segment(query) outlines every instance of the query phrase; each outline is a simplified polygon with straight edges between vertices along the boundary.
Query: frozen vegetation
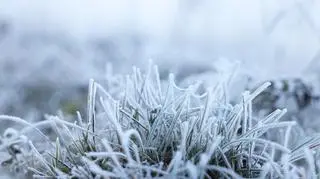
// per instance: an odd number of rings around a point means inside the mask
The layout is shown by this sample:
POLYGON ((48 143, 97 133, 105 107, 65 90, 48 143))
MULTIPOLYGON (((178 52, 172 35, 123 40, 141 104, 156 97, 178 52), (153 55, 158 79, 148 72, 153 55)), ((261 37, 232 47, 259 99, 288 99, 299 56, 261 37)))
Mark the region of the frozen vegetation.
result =
POLYGON ((320 165, 319 161, 320 133, 320 74, 320 17, 320 0, 286 0, 280 2, 276 0, 216 0, 185 1, 179 0, 140 0, 98 1, 78 0, 45 2, 38 0, 23 2, 9 0, 0 2, 0 178, 45 178, 219 178, 320 178, 320 165))
POLYGON ((245 177, 296 178, 317 178, 319 169, 317 149, 319 145, 320 138, 317 134, 306 136, 301 133, 294 135, 301 130, 295 121, 280 121, 281 117, 286 113, 286 109, 276 110, 264 117, 256 117, 253 113, 252 100, 272 83, 267 82, 251 92, 245 90, 238 104, 230 105, 227 89, 230 85, 232 74, 219 74, 214 86, 206 89, 204 93, 197 93, 200 84, 196 83, 186 88, 179 88, 175 82, 174 75, 170 74, 166 83, 161 83, 157 67, 151 65, 145 73, 135 66, 131 75, 121 76, 116 76, 117 80, 113 80, 112 76, 107 77, 106 84, 112 84, 108 89, 90 79, 88 91, 87 115, 83 116, 79 113, 73 118, 66 117, 61 114, 57 116, 46 115, 45 120, 34 123, 30 123, 20 118, 2 115, 0 119, 14 122, 23 126, 18 130, 7 128, 4 132, 2 138, 2 148, 8 150, 2 162, 6 167, 19 172, 24 176, 70 178, 149 178, 153 177, 176 178, 214 178, 218 177, 235 178, 245 177), (51 128, 53 132, 49 135, 42 132, 42 128, 51 128), (113 88, 117 88, 116 94, 112 94, 113 88), (57 136, 55 140, 49 139, 53 136, 57 136), (271 137, 284 136, 276 139, 271 137))

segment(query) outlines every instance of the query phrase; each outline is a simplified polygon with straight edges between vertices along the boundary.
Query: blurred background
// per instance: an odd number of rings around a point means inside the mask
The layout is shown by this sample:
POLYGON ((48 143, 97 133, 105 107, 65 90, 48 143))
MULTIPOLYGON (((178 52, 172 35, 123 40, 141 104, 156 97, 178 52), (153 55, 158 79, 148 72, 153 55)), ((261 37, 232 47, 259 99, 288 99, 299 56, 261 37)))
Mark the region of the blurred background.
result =
MULTIPOLYGON (((107 63, 112 64, 114 72, 126 74, 131 72, 131 66, 135 65, 144 69, 149 59, 153 59, 154 63, 158 64, 163 78, 170 72, 175 72, 178 81, 182 81, 186 78, 192 77, 202 78, 201 74, 207 74, 205 79, 210 84, 210 74, 214 72, 217 66, 216 61, 222 62, 218 66, 228 66, 229 62, 237 61, 241 63, 238 78, 244 76, 252 78, 258 82, 266 80, 289 78, 302 78, 310 82, 317 90, 320 74, 320 0, 314 0, 190 0, 119 0, 115 1, 107 0, 57 0, 53 1, 33 0, 24 1, 14 0, 0 0, 0 113, 23 117, 29 120, 40 120, 44 113, 56 114, 59 108, 72 114, 76 109, 81 111, 86 99, 87 85, 89 79, 103 80, 106 76, 107 63)), ((240 82, 233 90, 240 94, 244 90, 245 82, 240 82)))

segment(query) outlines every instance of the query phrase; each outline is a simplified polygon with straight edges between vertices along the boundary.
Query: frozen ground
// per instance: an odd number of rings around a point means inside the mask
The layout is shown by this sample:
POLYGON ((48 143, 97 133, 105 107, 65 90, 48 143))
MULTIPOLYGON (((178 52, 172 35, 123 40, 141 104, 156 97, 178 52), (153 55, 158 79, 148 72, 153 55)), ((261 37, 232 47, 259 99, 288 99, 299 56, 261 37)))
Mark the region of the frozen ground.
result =
MULTIPOLYGON (((87 85, 90 77, 102 82, 106 75, 106 63, 112 63, 115 73, 128 73, 132 65, 144 68, 151 57, 159 66, 164 79, 168 71, 177 72, 177 79, 182 81, 186 77, 202 79, 209 85, 216 71, 213 62, 222 58, 240 62, 240 69, 236 85, 231 89, 235 96, 241 94, 245 87, 246 77, 251 76, 256 83, 266 80, 270 80, 299 77, 311 83, 317 93, 320 86, 320 21, 320 0, 308 0, 304 1, 292 0, 279 1, 275 0, 246 0, 242 1, 232 0, 202 0, 198 1, 186 0, 139 0, 133 1, 127 0, 111 1, 97 0, 93 2, 88 0, 51 1, 31 0, 27 2, 21 2, 17 0, 2 0, 0 4, 0 113, 20 116, 32 120, 40 120, 44 113, 55 114, 59 108, 64 108, 68 111, 71 105, 75 105, 78 110, 82 110, 82 106, 78 106, 85 98, 87 85)), ((311 114, 307 123, 316 123, 318 113, 317 106, 313 106, 303 113, 311 114)), ((229 63, 219 63, 221 68, 229 63)))

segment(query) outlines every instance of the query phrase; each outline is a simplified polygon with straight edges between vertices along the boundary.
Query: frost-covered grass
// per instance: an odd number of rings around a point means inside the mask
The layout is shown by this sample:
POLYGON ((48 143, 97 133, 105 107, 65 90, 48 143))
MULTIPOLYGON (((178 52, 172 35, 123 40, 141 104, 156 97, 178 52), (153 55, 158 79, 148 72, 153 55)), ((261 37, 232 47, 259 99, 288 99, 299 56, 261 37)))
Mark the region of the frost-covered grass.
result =
POLYGON ((208 88, 205 93, 199 94, 198 89, 200 84, 196 83, 186 88, 181 88, 176 85, 173 74, 170 74, 168 80, 163 82, 160 79, 157 66, 150 65, 145 73, 135 67, 130 75, 120 76, 108 75, 104 86, 90 79, 86 117, 79 113, 72 119, 61 114, 54 116, 47 115, 45 121, 30 123, 20 118, 11 116, 1 115, 0 121, 6 120, 15 122, 22 126, 16 129, 8 128, 1 138, 0 148, 2 157, 2 166, 20 172, 23 176, 39 178, 149 178, 239 178, 243 177, 248 178, 319 178, 319 169, 317 148, 320 144, 320 135, 307 137, 301 136, 296 139, 292 134, 296 132, 296 123, 292 121, 279 121, 287 109, 279 109, 262 118, 257 118, 252 111, 252 100, 271 84, 267 82, 254 91, 245 91, 240 101, 235 105, 231 105, 227 90, 230 86, 232 75, 228 74, 221 74, 213 87, 208 88), (270 132, 281 135, 277 140, 272 140, 267 137, 270 132), (50 127, 55 133, 50 135, 42 131, 50 127))

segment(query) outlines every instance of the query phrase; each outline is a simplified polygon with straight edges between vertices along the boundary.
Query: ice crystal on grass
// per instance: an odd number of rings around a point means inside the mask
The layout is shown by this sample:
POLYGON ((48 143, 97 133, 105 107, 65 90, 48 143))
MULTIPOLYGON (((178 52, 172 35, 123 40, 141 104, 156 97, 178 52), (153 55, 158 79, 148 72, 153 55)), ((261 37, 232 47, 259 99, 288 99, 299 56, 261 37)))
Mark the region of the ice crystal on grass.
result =
MULTIPOLYGON (((230 81, 229 75, 220 74, 215 86, 207 89, 205 93, 199 94, 198 89, 200 84, 196 83, 186 88, 181 88, 176 85, 173 74, 170 74, 167 82, 162 82, 159 77, 157 66, 150 65, 146 73, 135 67, 131 75, 120 77, 113 81, 106 82, 108 88, 90 79, 87 109, 87 114, 85 118, 77 111, 77 121, 72 122, 64 120, 62 116, 46 116, 46 121, 30 124, 21 119, 9 116, 0 116, 0 118, 17 122, 26 126, 19 132, 13 134, 15 140, 22 136, 27 136, 31 129, 37 132, 37 138, 32 138, 35 134, 31 135, 22 146, 25 154, 30 153, 24 160, 29 165, 20 167, 26 169, 35 177, 76 178, 210 178, 251 178, 258 177, 285 178, 316 177, 319 169, 315 163, 316 159, 313 151, 318 147, 320 140, 318 135, 299 142, 295 147, 289 145, 293 126, 296 122, 278 121, 287 110, 276 110, 264 118, 256 118, 252 113, 252 100, 271 84, 267 82, 254 91, 247 91, 243 93, 242 100, 235 105, 229 104, 229 97, 227 91, 230 81), (265 134, 270 130, 279 131, 284 131, 283 139, 273 141, 267 138, 265 134), (55 132, 57 139, 52 141, 40 131, 43 126, 50 126, 55 132), (118 90, 111 89, 114 84, 118 90), (307 163, 301 167, 298 163, 307 163), (39 138, 44 139, 39 142, 39 138)), ((14 140, 6 143, 6 147, 0 148, 11 156, 12 164, 17 160, 9 149, 15 145, 14 140)))

